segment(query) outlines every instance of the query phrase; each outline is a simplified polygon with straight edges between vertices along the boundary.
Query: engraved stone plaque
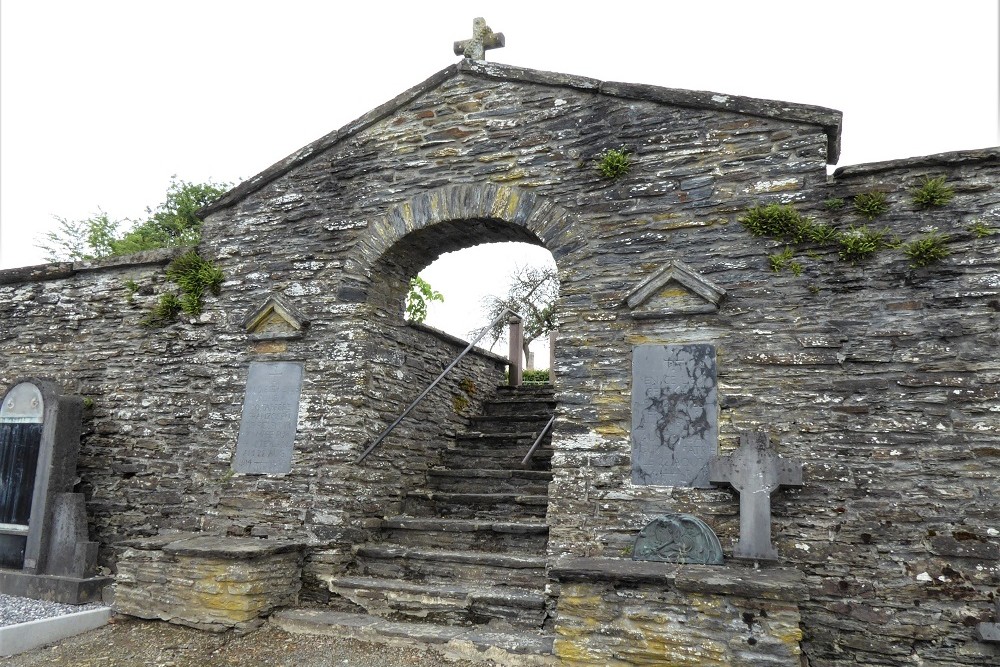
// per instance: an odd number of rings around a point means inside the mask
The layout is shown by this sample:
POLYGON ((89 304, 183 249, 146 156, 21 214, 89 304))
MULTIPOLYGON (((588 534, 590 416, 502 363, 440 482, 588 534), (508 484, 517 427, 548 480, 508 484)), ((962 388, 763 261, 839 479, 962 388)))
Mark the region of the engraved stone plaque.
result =
POLYGON ((633 560, 664 562, 680 564, 723 564, 723 555, 721 545, 714 531, 699 518, 686 514, 672 514, 655 519, 642 529, 637 537, 633 551, 633 560))
POLYGON ((717 454, 718 424, 716 358, 714 346, 706 344, 686 344, 682 345, 641 345, 633 347, 632 406, 632 480, 635 484, 649 485, 709 487, 709 461, 717 454))
POLYGON ((299 400, 303 375, 303 365, 296 362, 252 362, 250 366, 235 457, 232 466, 235 472, 259 474, 281 474, 290 472, 297 421, 299 400))

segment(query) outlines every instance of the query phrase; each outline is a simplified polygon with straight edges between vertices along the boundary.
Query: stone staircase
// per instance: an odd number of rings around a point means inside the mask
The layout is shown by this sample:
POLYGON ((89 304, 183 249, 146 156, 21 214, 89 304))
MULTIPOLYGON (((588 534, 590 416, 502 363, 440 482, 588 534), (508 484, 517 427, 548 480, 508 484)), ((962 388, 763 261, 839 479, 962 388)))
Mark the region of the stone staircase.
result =
POLYGON ((546 567, 547 526, 545 520, 551 453, 548 434, 528 465, 520 462, 553 413, 555 402, 551 385, 512 388, 502 387, 484 407, 484 414, 472 418, 470 430, 457 436, 442 454, 442 468, 428 471, 428 488, 409 492, 403 499, 401 515, 384 519, 379 540, 356 547, 353 571, 328 581, 332 596, 328 611, 304 610, 283 613, 277 621, 282 626, 297 618, 297 631, 310 631, 302 624, 331 623, 354 629, 346 634, 359 637, 358 628, 424 640, 449 641, 459 636, 483 648, 498 647, 508 652, 539 656, 551 653, 552 638, 547 634, 546 567))

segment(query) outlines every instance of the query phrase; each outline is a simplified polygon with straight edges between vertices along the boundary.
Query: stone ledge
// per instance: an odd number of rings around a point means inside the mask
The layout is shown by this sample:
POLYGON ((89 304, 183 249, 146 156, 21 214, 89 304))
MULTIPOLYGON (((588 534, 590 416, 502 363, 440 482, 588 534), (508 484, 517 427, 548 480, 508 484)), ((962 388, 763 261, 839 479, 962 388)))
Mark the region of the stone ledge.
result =
POLYGON ((130 548, 142 551, 161 551, 173 555, 236 560, 251 560, 256 558, 302 550, 306 546, 305 542, 290 540, 271 540, 249 537, 236 537, 216 535, 206 535, 202 533, 181 532, 160 535, 119 542, 117 546, 130 548))
POLYGON ((896 169, 910 169, 924 167, 949 167, 967 163, 995 161, 1000 165, 1000 147, 956 151, 892 160, 843 166, 835 170, 833 174, 833 179, 868 175, 896 169))
POLYGON ((97 260, 90 260, 74 262, 58 262, 0 270, 0 284, 12 284, 34 282, 42 282, 70 277, 78 273, 91 272, 147 265, 166 264, 182 253, 192 250, 192 247, 175 247, 140 252, 97 260))
POLYGON ((727 566, 685 565, 607 558, 581 558, 565 557, 556 560, 549 572, 550 578, 560 581, 597 581, 650 584, 680 591, 792 602, 810 599, 803 574, 796 569, 778 568, 757 570, 727 566))
MULTIPOLYGON (((408 326, 419 331, 432 335, 446 343, 452 344, 463 349, 470 343, 463 339, 438 329, 421 323, 409 322, 408 326)), ((501 364, 508 364, 509 360, 499 355, 492 352, 476 346, 471 349, 469 354, 476 354, 482 357, 501 364)))

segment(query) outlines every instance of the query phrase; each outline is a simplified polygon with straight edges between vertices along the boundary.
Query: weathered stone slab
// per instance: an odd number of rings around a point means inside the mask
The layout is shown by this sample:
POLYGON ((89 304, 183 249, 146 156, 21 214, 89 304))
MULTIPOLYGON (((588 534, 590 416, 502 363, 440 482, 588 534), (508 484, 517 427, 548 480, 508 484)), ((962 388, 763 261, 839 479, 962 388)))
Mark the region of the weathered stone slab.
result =
POLYGON ((685 514, 674 514, 656 518, 640 531, 633 550, 633 560, 639 560, 685 564, 723 564, 723 555, 721 545, 715 533, 706 523, 694 516, 685 514))
POLYGON ((283 474, 290 472, 298 415, 298 407, 303 375, 303 364, 296 362, 252 362, 250 366, 235 457, 232 466, 236 472, 256 474, 283 474))
POLYGON ((718 426, 718 408, 715 347, 707 344, 686 344, 682 345, 641 345, 633 347, 632 396, 632 481, 637 484, 651 485, 709 487, 709 462, 717 452, 718 426))

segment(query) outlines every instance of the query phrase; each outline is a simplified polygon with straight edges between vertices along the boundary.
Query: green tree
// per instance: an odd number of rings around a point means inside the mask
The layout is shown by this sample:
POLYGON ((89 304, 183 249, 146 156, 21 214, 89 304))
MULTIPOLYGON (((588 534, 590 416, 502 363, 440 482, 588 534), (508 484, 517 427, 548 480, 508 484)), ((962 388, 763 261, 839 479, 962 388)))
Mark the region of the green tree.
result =
POLYGON ((434 290, 428 282, 418 276, 410 280, 408 293, 405 306, 406 310, 406 319, 413 322, 419 323, 423 323, 427 316, 428 303, 435 301, 443 302, 444 298, 442 294, 434 290))
MULTIPOLYGON (((506 295, 502 297, 491 295, 483 299, 484 316, 492 323, 506 310, 510 310, 521 315, 523 322, 523 337, 522 348, 525 360, 529 360, 529 346, 532 341, 551 332, 555 327, 555 308, 559 290, 558 276, 555 267, 517 267, 510 277, 510 286, 506 295)), ((486 331, 491 341, 491 346, 507 336, 508 328, 507 318, 502 318, 491 327, 487 325, 469 333, 473 336, 477 336, 486 331)))
POLYGON ((154 209, 146 208, 147 218, 141 221, 113 220, 101 209, 98 214, 83 220, 72 221, 57 217, 59 225, 56 231, 46 233, 37 246, 46 251, 48 261, 84 260, 97 259, 159 248, 193 245, 200 241, 201 221, 195 214, 200 208, 216 199, 229 189, 229 184, 204 183, 197 184, 171 177, 164 202, 154 209))

